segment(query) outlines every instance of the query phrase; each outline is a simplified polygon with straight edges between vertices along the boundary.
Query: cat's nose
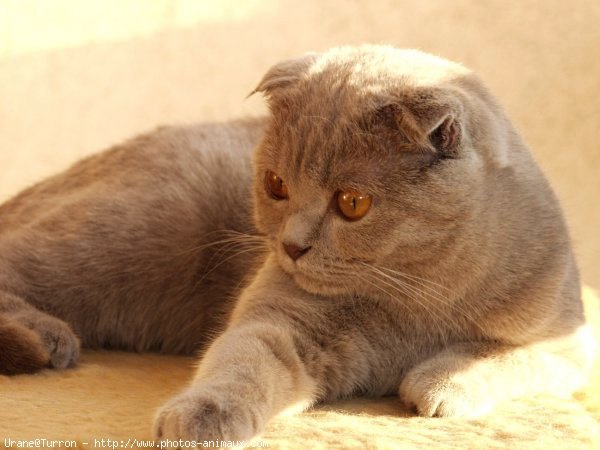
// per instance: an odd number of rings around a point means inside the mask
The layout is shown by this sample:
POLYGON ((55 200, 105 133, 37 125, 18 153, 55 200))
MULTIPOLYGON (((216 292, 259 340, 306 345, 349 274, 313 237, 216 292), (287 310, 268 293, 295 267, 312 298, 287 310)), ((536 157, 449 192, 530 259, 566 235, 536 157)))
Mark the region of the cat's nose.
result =
POLYGON ((303 255, 310 250, 310 246, 303 248, 295 244, 289 243, 283 243, 283 247, 285 251, 292 260, 295 261, 303 255))

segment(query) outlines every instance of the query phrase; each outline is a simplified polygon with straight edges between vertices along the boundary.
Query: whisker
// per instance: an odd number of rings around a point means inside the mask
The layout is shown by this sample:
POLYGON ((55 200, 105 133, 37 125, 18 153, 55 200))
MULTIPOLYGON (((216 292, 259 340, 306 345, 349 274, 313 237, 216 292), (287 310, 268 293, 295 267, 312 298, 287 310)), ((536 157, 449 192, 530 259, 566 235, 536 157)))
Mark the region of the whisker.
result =
POLYGON ((427 279, 411 274, 406 273, 395 270, 382 266, 377 266, 379 269, 405 277, 419 282, 436 286, 448 292, 451 292, 451 290, 445 286, 427 279))
POLYGON ((253 246, 258 246, 258 244, 253 242, 243 241, 238 241, 234 240, 224 245, 220 249, 216 251, 206 263, 205 266, 210 267, 215 259, 218 261, 222 257, 231 252, 241 248, 242 249, 253 246))
MULTIPOLYGON (((441 326, 438 313, 428 308, 426 304, 420 302, 420 301, 398 287, 394 286, 386 281, 376 277, 376 273, 371 273, 375 280, 386 285, 399 292, 418 304, 424 311, 430 314, 434 317, 433 323, 434 323, 439 332, 439 335, 445 344, 447 341, 446 334, 441 326)), ((359 276, 357 277, 385 293, 398 303, 404 307, 407 311, 411 311, 404 302, 401 301, 395 296, 379 285, 372 282, 367 278, 359 276)))
POLYGON ((194 288, 196 288, 209 274, 213 272, 219 267, 224 264, 231 259, 250 252, 258 252, 268 250, 262 246, 255 246, 248 248, 243 248, 239 251, 236 252, 224 259, 223 259, 206 271, 205 271, 195 283, 194 288))
MULTIPOLYGON (((484 332, 484 330, 470 313, 455 302, 449 302, 447 297, 445 297, 437 291, 429 286, 425 286, 421 284, 421 289, 415 286, 407 285, 409 284, 384 273, 383 273, 381 274, 393 280, 397 283, 401 283, 412 291, 419 294, 424 299, 426 295, 433 302, 432 304, 437 306, 438 302, 444 304, 457 311, 470 323, 476 327, 482 332, 484 332)), ((405 275, 401 272, 389 270, 400 276, 405 275)), ((367 264, 366 266, 378 270, 380 269, 367 264)), ((455 318, 452 322, 456 324, 455 318)))
MULTIPOLYGON (((235 241, 235 242, 242 241, 248 241, 260 243, 264 242, 264 238, 257 236, 247 235, 243 233, 236 232, 233 230, 218 230, 218 232, 223 233, 228 233, 231 235, 229 237, 217 240, 193 247, 176 254, 176 256, 180 256, 189 253, 206 249, 220 244, 224 244, 235 241)), ((209 234, 213 234, 217 232, 217 231, 209 233, 209 234)))
MULTIPOLYGON (((408 290, 410 292, 414 294, 418 295, 424 300, 430 300, 425 297, 425 293, 403 281, 386 274, 376 267, 372 266, 369 268, 385 278, 390 280, 396 284, 396 285, 401 286, 408 290)), ((441 312, 443 311, 436 305, 436 309, 441 312)))

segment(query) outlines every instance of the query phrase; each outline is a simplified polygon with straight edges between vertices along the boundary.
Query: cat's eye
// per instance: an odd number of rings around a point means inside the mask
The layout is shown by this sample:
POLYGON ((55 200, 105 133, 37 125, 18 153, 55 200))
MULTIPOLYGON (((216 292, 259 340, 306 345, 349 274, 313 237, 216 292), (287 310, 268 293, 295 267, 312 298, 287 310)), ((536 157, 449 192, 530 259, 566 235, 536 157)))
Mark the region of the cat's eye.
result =
POLYGON ((369 195, 363 194, 357 191, 351 190, 347 191, 340 191, 337 195, 337 202, 339 210, 346 219, 351 220, 356 220, 360 219, 366 215, 370 208, 372 203, 372 197, 369 195))
POLYGON ((265 175, 265 189, 268 194, 273 198, 277 200, 283 200, 288 198, 288 193, 287 186, 281 177, 280 177, 271 171, 267 171, 265 175))

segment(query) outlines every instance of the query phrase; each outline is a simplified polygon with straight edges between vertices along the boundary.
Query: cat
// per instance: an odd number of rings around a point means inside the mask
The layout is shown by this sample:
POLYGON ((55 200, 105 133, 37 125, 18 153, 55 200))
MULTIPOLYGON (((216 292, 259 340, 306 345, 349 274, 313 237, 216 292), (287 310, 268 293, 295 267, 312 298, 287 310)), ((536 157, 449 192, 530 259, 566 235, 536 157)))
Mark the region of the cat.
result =
POLYGON ((248 439, 260 433, 275 414, 304 409, 317 402, 355 396, 397 395, 421 415, 474 417, 489 412, 499 401, 544 392, 567 396, 584 384, 594 351, 583 313, 578 272, 565 222, 553 191, 498 103, 474 74, 463 66, 418 51, 368 45, 341 47, 280 62, 267 72, 254 92, 266 96, 270 111, 268 118, 198 126, 161 128, 86 160, 62 174, 34 186, 0 207, 0 347, 0 365, 5 372, 32 371, 47 363, 59 369, 75 364, 80 346, 202 354, 193 382, 158 411, 154 427, 157 440, 248 439))

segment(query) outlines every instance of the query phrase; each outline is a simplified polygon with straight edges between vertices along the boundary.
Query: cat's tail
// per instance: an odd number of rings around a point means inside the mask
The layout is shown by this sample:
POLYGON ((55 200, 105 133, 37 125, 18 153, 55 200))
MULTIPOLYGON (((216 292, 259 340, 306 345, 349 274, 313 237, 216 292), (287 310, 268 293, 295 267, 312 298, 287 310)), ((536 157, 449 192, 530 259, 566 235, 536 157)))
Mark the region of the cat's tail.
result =
POLYGON ((4 316, 0 315, 0 374, 9 375, 24 373, 33 373, 49 365, 49 355, 39 336, 34 332, 19 324, 12 321, 4 316))

